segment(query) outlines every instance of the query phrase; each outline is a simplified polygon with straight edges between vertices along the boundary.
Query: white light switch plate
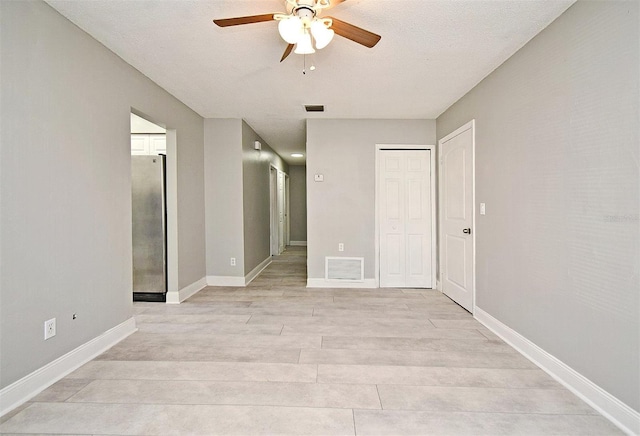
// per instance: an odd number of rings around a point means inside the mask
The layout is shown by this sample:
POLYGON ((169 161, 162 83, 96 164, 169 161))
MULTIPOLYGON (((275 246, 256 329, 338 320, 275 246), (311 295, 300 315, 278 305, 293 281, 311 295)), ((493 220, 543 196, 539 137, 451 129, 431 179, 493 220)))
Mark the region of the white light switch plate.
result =
POLYGON ((485 203, 480 203, 480 215, 485 215, 486 213, 486 208, 485 203))
POLYGON ((324 181, 324 177, 323 174, 315 174, 314 177, 314 181, 317 182, 322 182, 324 181))

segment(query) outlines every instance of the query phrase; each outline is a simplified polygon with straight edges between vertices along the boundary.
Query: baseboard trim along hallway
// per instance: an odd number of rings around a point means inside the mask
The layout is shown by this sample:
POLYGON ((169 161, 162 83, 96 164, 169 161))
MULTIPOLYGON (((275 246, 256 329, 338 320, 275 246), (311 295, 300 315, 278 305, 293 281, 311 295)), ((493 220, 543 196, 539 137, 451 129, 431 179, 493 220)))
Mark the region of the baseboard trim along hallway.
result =
POLYGON ((171 291, 167 292, 166 299, 166 304, 179 304, 195 294, 207 286, 208 282, 207 278, 203 276, 203 278, 183 288, 178 291, 171 291))
POLYGON ((206 276, 206 285, 209 286, 234 287, 245 287, 252 281, 266 268, 271 264, 271 256, 263 261, 244 277, 232 276, 206 276))
POLYGON ((244 279, 245 285, 247 285, 252 281, 265 269, 270 265, 272 261, 272 257, 270 255, 269 257, 265 259, 246 275, 244 279))
POLYGON ((86 363, 129 336, 137 330, 135 319, 131 317, 122 323, 60 357, 10 385, 0 391, 0 417, 19 406, 86 363))
POLYGON ((606 417, 622 430, 629 434, 636 435, 640 434, 640 414, 573 369, 526 338, 499 321, 480 308, 476 307, 474 317, 481 323, 528 359, 546 372, 572 392, 606 417))
POLYGON ((206 278, 207 286, 244 287, 245 285, 245 277, 227 276, 207 276, 206 278))

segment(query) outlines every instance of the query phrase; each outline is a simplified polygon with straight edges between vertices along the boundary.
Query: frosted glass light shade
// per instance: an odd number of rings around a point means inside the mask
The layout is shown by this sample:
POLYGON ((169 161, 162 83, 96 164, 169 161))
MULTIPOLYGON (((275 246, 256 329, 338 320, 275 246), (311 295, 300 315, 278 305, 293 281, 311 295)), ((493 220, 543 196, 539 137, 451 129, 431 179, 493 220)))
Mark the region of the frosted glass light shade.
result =
POLYGON ((299 39, 295 49, 294 53, 299 54, 309 54, 316 53, 312 45, 311 36, 309 33, 304 33, 300 39, 299 39))
POLYGON ((298 16, 293 16, 286 19, 279 20, 278 29, 281 36, 287 43, 291 44, 295 44, 298 42, 304 31, 302 20, 298 16))
POLYGON ((317 20, 311 24, 311 32, 315 40, 317 49, 321 49, 325 47, 330 43, 333 38, 335 33, 332 29, 328 29, 323 21, 317 20))

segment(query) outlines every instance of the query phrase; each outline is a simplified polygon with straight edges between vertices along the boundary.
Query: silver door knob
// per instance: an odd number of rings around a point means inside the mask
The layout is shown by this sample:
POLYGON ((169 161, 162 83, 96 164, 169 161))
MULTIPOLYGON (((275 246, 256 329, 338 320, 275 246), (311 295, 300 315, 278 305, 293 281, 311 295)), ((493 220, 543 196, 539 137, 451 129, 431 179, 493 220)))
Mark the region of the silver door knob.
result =
POLYGON ((468 229, 463 229, 463 233, 467 234, 471 234, 471 228, 466 228, 468 229))

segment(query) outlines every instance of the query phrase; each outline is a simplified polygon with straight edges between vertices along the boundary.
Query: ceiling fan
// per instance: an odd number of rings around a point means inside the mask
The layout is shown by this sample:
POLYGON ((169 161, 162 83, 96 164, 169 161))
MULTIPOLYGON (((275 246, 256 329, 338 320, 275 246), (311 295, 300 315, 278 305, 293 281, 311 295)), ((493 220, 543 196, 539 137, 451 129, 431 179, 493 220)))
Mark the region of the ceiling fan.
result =
POLYGON ((285 4, 288 13, 276 13, 212 20, 217 26, 224 27, 249 24, 275 20, 279 22, 278 27, 280 35, 288 44, 280 61, 281 62, 289 56, 293 50, 297 54, 312 54, 317 49, 321 49, 327 46, 336 34, 370 48, 374 47, 382 37, 352 24, 330 17, 318 17, 320 12, 342 3, 347 0, 286 0, 285 4))

